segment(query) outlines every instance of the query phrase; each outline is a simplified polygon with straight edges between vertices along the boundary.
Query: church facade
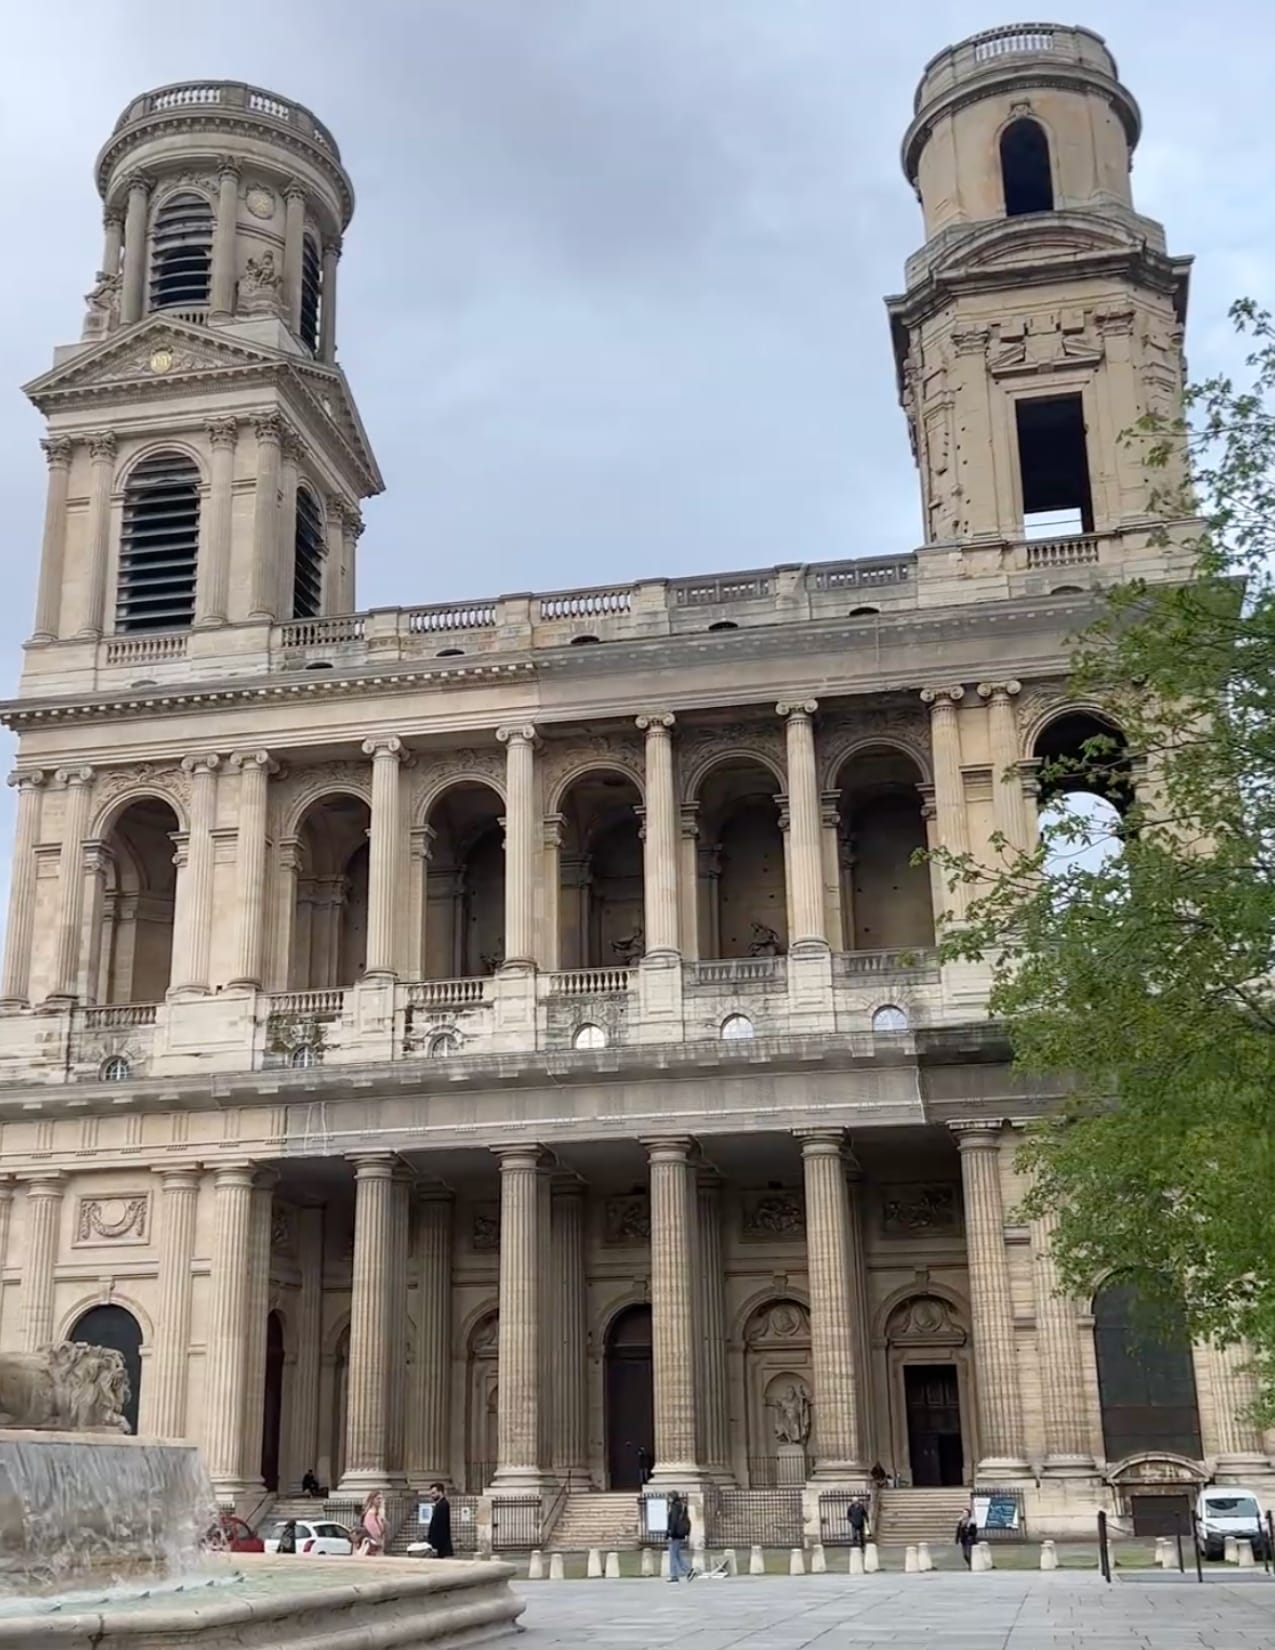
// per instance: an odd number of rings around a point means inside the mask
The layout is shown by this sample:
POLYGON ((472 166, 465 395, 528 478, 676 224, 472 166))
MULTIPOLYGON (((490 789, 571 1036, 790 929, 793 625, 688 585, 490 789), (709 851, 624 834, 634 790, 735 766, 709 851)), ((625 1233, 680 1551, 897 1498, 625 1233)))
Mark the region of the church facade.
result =
POLYGON ((1068 642, 1117 579, 1178 577, 1186 557, 1157 534, 1147 475, 1120 432, 1181 402, 1188 267, 1130 196, 1140 113, 1103 41, 1083 28, 1024 25, 948 47, 925 68, 902 153, 926 232, 887 311, 922 496, 924 543, 915 552, 361 612, 355 594, 361 503, 383 483, 337 354, 339 262, 354 196, 332 133, 288 98, 236 83, 172 85, 131 102, 97 160, 105 243, 82 334, 27 391, 47 421, 48 497, 35 621, 6 723, 18 734, 16 835, 0 1007, 0 1346, 95 1338, 126 1351, 140 1431, 199 1439, 220 1497, 250 1512, 297 1491, 308 1469, 343 1498, 445 1480, 485 1518, 532 1506, 537 1542, 595 1527, 620 1540, 644 1485, 686 1488, 710 1538, 763 1507, 831 1540, 848 1489, 878 1488, 883 1533, 946 1525, 973 1488, 1003 1492, 1036 1534, 1089 1530, 1097 1507, 1142 1526, 1201 1481, 1268 1481, 1274 1444, 1245 1418, 1252 1390, 1242 1355, 1166 1342, 1149 1362, 1119 1279, 1076 1301, 1058 1294, 1047 1222, 1020 1224, 1016 1138, 1058 1095, 1019 1078, 986 1011, 986 971, 938 960, 935 924, 964 898, 913 855, 936 844, 985 858, 1035 840, 1042 761, 1080 746, 1096 723, 1067 692, 1068 642))

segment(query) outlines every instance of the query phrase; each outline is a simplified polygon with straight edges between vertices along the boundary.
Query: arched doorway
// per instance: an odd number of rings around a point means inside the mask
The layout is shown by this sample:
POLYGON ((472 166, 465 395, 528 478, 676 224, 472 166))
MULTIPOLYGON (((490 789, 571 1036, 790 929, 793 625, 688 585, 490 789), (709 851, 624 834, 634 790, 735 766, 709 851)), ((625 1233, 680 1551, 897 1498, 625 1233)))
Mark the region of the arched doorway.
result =
POLYGON ((271 1311, 267 1320, 265 1379, 264 1385, 261 1472, 265 1488, 272 1492, 278 1492, 279 1480, 284 1358, 284 1338, 282 1321, 278 1312, 271 1311))
POLYGON ((838 776, 842 907, 846 951, 869 951, 931 947, 935 941, 931 874, 928 866, 913 864, 913 855, 928 845, 920 791, 921 773, 909 756, 886 746, 860 750, 844 763, 838 776))
POLYGON ((129 1397, 123 1411, 131 1432, 137 1434, 141 1380, 141 1328, 132 1313, 117 1304, 103 1304, 91 1308, 78 1318, 68 1337, 73 1342, 113 1349, 123 1357, 129 1385, 129 1397))
POLYGON ((170 986, 176 882, 174 839, 181 827, 173 808, 157 798, 139 799, 125 808, 106 835, 104 847, 101 932, 97 958, 97 1001, 107 1004, 161 1002, 170 986))
POLYGON ((1114 1279, 1097 1292, 1093 1305, 1096 1364, 1106 1459, 1114 1463, 1136 1454, 1162 1452, 1199 1460, 1202 1449, 1194 1368, 1189 1339, 1181 1313, 1145 1303, 1136 1284, 1127 1278, 1114 1279))
POLYGON ((885 1334, 890 1404, 891 1444, 895 1470, 916 1488, 956 1487, 971 1481, 972 1463, 967 1442, 971 1431, 966 1423, 970 1404, 968 1334, 951 1302, 935 1295, 918 1294, 901 1301, 888 1315, 885 1334))
POLYGON ((654 1462, 654 1411, 652 1357, 652 1316, 649 1304, 635 1304, 620 1311, 609 1326, 606 1341, 606 1419, 608 1484, 612 1491, 640 1489, 654 1462))
POLYGON ((504 961, 505 871, 501 799, 496 791, 481 783, 469 782, 454 785, 430 807, 427 823, 432 834, 427 867, 424 977, 432 980, 492 975, 504 961))
POLYGON ((370 809, 360 797, 336 794, 316 801, 306 812, 299 827, 295 909, 290 987, 298 991, 353 986, 366 969, 370 809))
POLYGON ((730 760, 714 768, 701 786, 699 800, 700 831, 697 876, 700 953, 704 959, 727 959, 781 955, 787 950, 787 906, 784 849, 776 797, 783 787, 774 774, 755 760, 730 760))
POLYGON ((560 859, 559 924, 560 959, 563 968, 596 968, 626 966, 636 963, 645 952, 643 858, 638 812, 642 799, 636 784, 628 777, 608 770, 584 774, 573 782, 559 804, 563 820, 560 859))
POLYGON ((802 1304, 787 1297, 764 1302, 751 1313, 744 1330, 745 1395, 747 1408, 748 1482, 753 1489, 804 1482, 815 1447, 814 1400, 809 1310, 802 1304), (792 1437, 791 1414, 793 1405, 803 1400, 808 1423, 806 1438, 792 1437), (793 1444, 804 1445, 806 1462, 796 1455, 793 1444), (781 1463, 781 1444, 786 1445, 781 1463))

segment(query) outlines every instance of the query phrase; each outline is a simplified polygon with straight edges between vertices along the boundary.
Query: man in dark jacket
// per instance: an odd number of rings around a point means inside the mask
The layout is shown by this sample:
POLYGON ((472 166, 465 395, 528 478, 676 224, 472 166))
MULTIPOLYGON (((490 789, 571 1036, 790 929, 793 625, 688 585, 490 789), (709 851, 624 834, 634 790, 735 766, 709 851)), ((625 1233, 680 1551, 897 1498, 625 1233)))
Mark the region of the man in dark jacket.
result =
POLYGON ((962 1514, 956 1530, 956 1542, 962 1552, 967 1567, 971 1565, 972 1549, 978 1538, 978 1526, 973 1507, 969 1506, 962 1514))
POLYGON ((669 1580, 676 1583, 684 1573, 688 1581, 694 1580, 694 1572, 686 1551, 691 1532, 690 1516, 686 1501, 679 1493, 670 1495, 668 1506, 667 1531, 669 1551, 669 1580))
POLYGON ((426 1539, 437 1557, 450 1558, 454 1556, 450 1518, 450 1506, 446 1496, 444 1485, 440 1481, 430 1485, 430 1495, 433 1505, 426 1539))
POLYGON ((855 1499, 848 1508, 848 1521, 851 1533, 851 1544, 861 1549, 865 1549, 868 1527, 868 1519, 867 1512, 861 1500, 855 1499))

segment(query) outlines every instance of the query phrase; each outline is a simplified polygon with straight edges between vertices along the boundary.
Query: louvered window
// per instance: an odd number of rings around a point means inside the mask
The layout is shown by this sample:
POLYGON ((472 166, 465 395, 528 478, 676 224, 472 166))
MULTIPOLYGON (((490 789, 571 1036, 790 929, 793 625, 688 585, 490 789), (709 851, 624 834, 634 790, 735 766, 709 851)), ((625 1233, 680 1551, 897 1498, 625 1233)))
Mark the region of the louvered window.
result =
POLYGON ((295 619, 316 618, 322 613, 324 542, 322 519, 314 496, 306 487, 298 488, 294 545, 294 573, 292 614, 295 619))
POLYGON ((157 213, 152 224, 151 248, 150 305, 152 309, 179 308, 197 308, 208 305, 210 294, 213 215, 210 204, 202 197, 190 194, 181 194, 168 198, 157 213))
POLYGON ((116 604, 116 631, 129 632, 183 629, 192 623, 194 612, 200 507, 199 474, 193 462, 181 455, 167 452, 142 461, 133 471, 125 493, 116 604))
POLYGON ((321 255, 316 241, 308 235, 303 239, 300 311, 300 339, 312 352, 317 353, 318 347, 321 280, 321 255))

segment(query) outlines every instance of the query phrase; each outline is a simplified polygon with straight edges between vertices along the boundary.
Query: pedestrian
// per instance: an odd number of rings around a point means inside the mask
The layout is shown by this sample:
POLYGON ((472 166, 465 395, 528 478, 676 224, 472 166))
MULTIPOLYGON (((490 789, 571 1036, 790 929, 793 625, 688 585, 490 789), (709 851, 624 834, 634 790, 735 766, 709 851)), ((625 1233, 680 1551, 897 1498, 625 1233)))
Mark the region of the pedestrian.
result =
POLYGON ((312 1498, 323 1496, 324 1492, 316 1476, 313 1468, 309 1468, 303 1477, 301 1485, 302 1493, 306 1496, 312 1498))
POLYGON ((650 1479, 653 1464, 651 1454, 644 1444, 637 1447, 637 1458, 640 1484, 644 1486, 650 1479))
POLYGON ((971 1554, 978 1535, 978 1525, 972 1506, 967 1506, 961 1516, 956 1529, 956 1543, 960 1548, 967 1567, 971 1566, 971 1554))
POLYGON ((386 1529, 383 1498, 379 1491, 374 1491, 369 1494, 364 1504, 358 1528, 355 1533, 359 1538, 358 1555, 364 1557, 377 1556, 384 1552, 386 1529))
POLYGON ((861 1499, 855 1499, 850 1505, 848 1511, 848 1520, 850 1528, 852 1546, 865 1549, 869 1524, 867 1512, 861 1499))
POLYGON ((687 1545, 691 1532, 690 1518, 687 1503, 680 1493, 675 1492, 670 1497, 668 1507, 667 1530, 669 1557, 669 1581, 676 1583, 684 1573, 688 1582, 694 1579, 694 1571, 687 1554, 687 1545))
POLYGON ((276 1550, 278 1554, 291 1554, 295 1555, 297 1526, 295 1520, 287 1520, 280 1531, 276 1550))
POLYGON ((432 1507, 426 1538, 436 1557, 443 1558, 452 1558, 454 1554, 450 1517, 450 1507, 443 1483, 436 1481, 429 1486, 429 1491, 432 1507))

